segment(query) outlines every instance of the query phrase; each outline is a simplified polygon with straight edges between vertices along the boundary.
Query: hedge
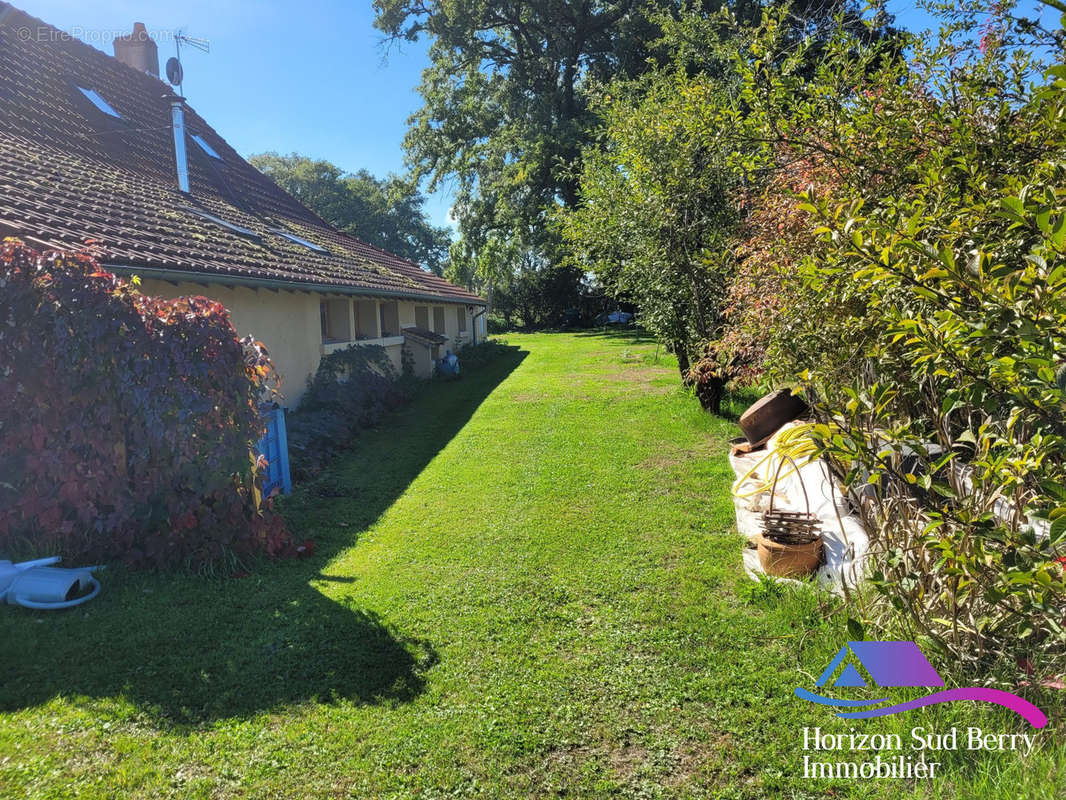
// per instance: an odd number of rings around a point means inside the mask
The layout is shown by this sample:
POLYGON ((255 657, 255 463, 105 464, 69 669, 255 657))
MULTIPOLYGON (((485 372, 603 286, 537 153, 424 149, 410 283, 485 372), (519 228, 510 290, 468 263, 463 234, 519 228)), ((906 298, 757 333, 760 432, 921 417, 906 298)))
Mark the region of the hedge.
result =
POLYGON ((251 447, 264 431, 258 407, 277 387, 277 377, 263 345, 249 337, 239 338, 223 305, 201 296, 167 300, 142 294, 135 285, 102 269, 90 255, 37 251, 9 238, 0 247, 0 509, 0 554, 60 555, 74 561, 118 561, 136 567, 204 566, 258 552, 278 554, 292 543, 279 516, 259 503, 257 468, 251 463, 251 447))

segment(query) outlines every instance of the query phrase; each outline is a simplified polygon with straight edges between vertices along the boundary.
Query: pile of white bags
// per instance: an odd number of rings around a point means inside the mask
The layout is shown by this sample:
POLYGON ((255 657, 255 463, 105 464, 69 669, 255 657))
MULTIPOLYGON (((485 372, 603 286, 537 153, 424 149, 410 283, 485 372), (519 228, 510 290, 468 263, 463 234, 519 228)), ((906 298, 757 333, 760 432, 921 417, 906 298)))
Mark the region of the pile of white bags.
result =
MULTIPOLYGON (((775 476, 780 471, 773 494, 773 507, 777 509, 812 513, 819 518, 823 542, 823 563, 816 573, 817 579, 829 589, 840 591, 844 585, 854 587, 862 579, 864 561, 869 545, 868 535, 858 516, 854 513, 821 460, 799 460, 798 466, 778 452, 777 441, 783 431, 804 423, 792 422, 783 426, 768 442, 765 450, 729 456, 739 482, 733 486, 734 501, 738 530, 750 538, 761 531, 762 513, 770 507, 770 490, 758 491, 760 486, 774 485, 775 476)), ((755 579, 765 575, 754 548, 744 550, 744 568, 755 579)))

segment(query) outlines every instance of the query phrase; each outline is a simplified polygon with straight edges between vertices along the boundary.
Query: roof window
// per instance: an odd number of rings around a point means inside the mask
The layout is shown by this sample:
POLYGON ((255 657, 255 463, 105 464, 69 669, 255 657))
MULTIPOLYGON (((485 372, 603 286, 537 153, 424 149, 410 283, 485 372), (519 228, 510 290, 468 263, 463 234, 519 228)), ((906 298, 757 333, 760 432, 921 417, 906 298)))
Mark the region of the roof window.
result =
POLYGON ((329 252, 327 249, 321 246, 282 229, 271 229, 272 232, 317 253, 328 254, 329 252))
POLYGON ((198 208, 183 205, 182 209, 233 232, 246 237, 258 239, 259 235, 254 231, 248 228, 232 223, 198 208))
POLYGON ((95 90, 77 86, 78 90, 98 109, 104 113, 116 118, 122 119, 121 115, 95 90))
POLYGON ((191 137, 202 150, 209 156, 218 160, 222 160, 222 158, 200 134, 192 134, 191 137))

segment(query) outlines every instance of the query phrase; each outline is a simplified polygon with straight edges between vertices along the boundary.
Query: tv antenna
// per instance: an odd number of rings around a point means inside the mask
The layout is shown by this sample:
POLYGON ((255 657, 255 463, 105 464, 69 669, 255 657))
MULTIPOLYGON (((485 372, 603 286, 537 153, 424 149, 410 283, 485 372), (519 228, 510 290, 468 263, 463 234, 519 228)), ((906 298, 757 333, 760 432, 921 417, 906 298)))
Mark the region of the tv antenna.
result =
POLYGON ((183 44, 206 53, 210 53, 210 40, 186 35, 183 30, 179 29, 174 36, 176 48, 176 56, 168 59, 165 69, 168 81, 174 86, 178 88, 179 95, 183 96, 182 88, 184 73, 181 61, 181 48, 183 44))

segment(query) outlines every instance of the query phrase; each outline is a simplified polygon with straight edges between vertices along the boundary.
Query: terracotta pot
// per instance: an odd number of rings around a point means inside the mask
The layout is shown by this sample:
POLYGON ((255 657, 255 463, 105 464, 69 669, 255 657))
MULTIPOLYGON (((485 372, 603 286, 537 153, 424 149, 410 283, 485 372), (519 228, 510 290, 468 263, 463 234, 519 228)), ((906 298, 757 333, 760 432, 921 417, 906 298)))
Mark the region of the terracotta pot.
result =
POLYGON ((755 537, 760 563, 767 574, 779 577, 801 577, 809 574, 815 570, 821 562, 823 541, 821 536, 808 544, 798 545, 782 544, 772 541, 760 533, 755 537))

